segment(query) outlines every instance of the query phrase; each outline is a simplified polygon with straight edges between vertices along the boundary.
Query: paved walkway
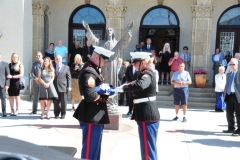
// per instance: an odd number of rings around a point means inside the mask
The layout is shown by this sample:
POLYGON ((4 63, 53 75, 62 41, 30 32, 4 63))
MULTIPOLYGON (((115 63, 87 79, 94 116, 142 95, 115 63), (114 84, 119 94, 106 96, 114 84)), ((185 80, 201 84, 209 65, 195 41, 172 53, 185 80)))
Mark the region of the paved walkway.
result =
MULTIPOLYGON (((235 159, 239 158, 240 144, 240 137, 233 137, 229 134, 222 133, 222 130, 227 129, 227 124, 225 116, 225 113, 215 113, 214 111, 202 109, 189 109, 187 117, 187 123, 182 123, 181 120, 174 122, 170 121, 175 116, 173 108, 161 107, 159 109, 161 116, 161 118, 157 145, 158 147, 158 154, 159 160, 200 160, 204 159, 208 160, 212 159, 216 160, 235 159)), ((68 110, 66 118, 65 120, 60 119, 40 120, 40 110, 37 115, 28 115, 31 111, 31 101, 22 101, 19 116, 13 117, 0 118, 0 135, 4 135, 40 145, 67 146, 76 147, 78 151, 75 156, 76 158, 80 158, 81 146, 81 131, 79 128, 78 121, 72 117, 71 104, 68 104, 68 110)), ((136 121, 132 121, 125 115, 129 109, 126 107, 119 107, 124 116, 120 121, 120 131, 104 130, 103 138, 101 160, 141 160, 136 121)), ((6 112, 10 113, 10 108, 8 103, 6 112)), ((51 111, 51 117, 53 117, 53 111, 51 111)), ((182 120, 182 110, 180 116, 182 120)))

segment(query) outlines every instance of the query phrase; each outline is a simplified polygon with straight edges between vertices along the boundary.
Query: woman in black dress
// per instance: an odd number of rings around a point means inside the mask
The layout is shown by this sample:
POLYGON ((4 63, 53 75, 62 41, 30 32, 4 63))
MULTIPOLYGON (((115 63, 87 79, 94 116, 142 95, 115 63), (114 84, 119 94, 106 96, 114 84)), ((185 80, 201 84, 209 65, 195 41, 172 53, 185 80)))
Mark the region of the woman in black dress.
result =
POLYGON ((82 49, 79 45, 79 41, 78 43, 76 40, 75 45, 72 49, 70 54, 69 52, 69 61, 68 66, 71 67, 74 62, 75 57, 77 54, 82 55, 82 49))
POLYGON ((15 116, 18 115, 20 103, 20 95, 19 97, 20 91, 20 78, 23 77, 24 73, 24 68, 23 64, 20 63, 19 56, 15 53, 13 53, 11 57, 11 63, 9 63, 10 75, 9 75, 6 77, 10 79, 10 85, 8 90, 10 106, 11 108, 11 116, 15 116), (14 100, 15 98, 16 106, 16 110, 14 110, 14 100))
POLYGON ((160 63, 161 73, 162 71, 161 76, 161 85, 163 85, 164 75, 166 72, 166 83, 168 86, 169 82, 168 84, 170 69, 170 65, 169 67, 168 62, 169 60, 172 56, 170 48, 170 44, 169 43, 165 43, 164 47, 163 48, 163 53, 160 54, 161 64, 160 63))
POLYGON ((54 54, 54 43, 50 43, 49 46, 49 48, 47 49, 45 53, 45 57, 49 57, 51 60, 53 64, 55 59, 54 54))

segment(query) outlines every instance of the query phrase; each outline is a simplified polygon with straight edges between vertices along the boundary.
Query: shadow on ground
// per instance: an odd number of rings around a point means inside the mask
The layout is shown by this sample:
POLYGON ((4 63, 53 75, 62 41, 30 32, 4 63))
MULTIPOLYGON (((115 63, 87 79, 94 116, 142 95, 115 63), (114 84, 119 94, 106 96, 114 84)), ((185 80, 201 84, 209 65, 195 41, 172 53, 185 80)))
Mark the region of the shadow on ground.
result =
POLYGON ((231 141, 227 140, 229 141, 218 139, 195 139, 194 141, 194 139, 191 141, 183 141, 181 142, 192 143, 197 143, 208 146, 226 147, 227 148, 232 147, 236 147, 240 148, 240 144, 239 141, 231 141))

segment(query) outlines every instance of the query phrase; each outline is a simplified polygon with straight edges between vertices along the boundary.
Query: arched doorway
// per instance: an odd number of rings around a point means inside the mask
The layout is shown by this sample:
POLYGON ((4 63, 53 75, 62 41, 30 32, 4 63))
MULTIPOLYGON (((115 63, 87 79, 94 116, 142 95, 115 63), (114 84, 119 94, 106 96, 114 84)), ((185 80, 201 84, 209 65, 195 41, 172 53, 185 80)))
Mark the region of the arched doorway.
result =
POLYGON ((92 5, 83 5, 78 7, 72 12, 72 13, 69 20, 69 40, 68 47, 70 51, 73 46, 74 42, 77 41, 79 42, 81 47, 83 47, 85 44, 85 29, 83 28, 82 21, 88 22, 89 26, 94 34, 96 36, 100 39, 104 39, 106 25, 106 21, 104 16, 101 10, 96 7, 92 5))
POLYGON ((216 46, 216 47, 220 47, 220 49, 226 56, 229 52, 233 57, 235 53, 240 51, 240 9, 240 5, 235 5, 225 10, 221 15, 218 21, 217 26, 216 46))
POLYGON ((139 36, 139 42, 143 41, 143 42, 147 43, 146 42, 147 37, 152 39, 152 44, 156 47, 156 51, 157 53, 161 50, 162 50, 164 45, 167 41, 170 45, 172 51, 179 50, 179 33, 180 35, 179 21, 178 17, 175 12, 171 9, 165 6, 155 6, 157 7, 153 7, 146 11, 142 18, 140 23, 139 36))

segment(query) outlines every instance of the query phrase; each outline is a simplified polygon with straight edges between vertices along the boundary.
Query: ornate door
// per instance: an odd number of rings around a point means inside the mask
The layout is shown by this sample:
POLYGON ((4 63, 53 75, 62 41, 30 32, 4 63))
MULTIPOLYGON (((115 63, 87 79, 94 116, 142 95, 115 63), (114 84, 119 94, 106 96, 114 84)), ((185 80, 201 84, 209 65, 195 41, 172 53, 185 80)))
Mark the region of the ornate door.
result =
POLYGON ((236 52, 239 52, 240 48, 239 49, 240 39, 240 29, 218 29, 217 38, 216 47, 219 47, 222 52, 226 55, 229 53, 232 55, 230 56, 234 56, 236 52))

